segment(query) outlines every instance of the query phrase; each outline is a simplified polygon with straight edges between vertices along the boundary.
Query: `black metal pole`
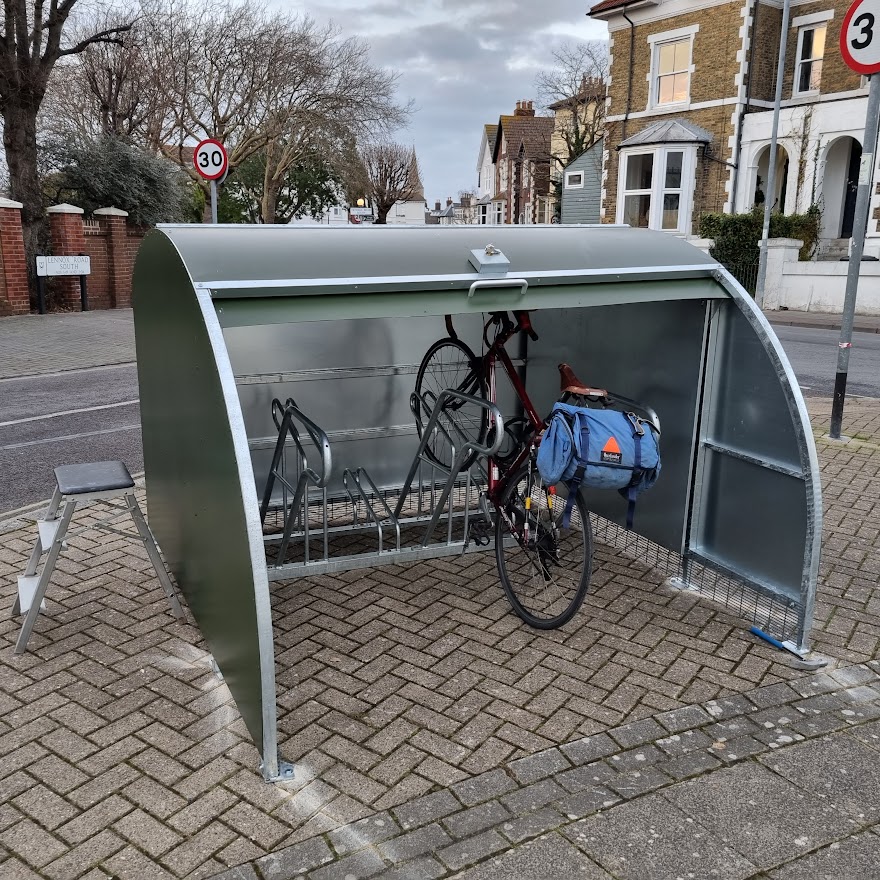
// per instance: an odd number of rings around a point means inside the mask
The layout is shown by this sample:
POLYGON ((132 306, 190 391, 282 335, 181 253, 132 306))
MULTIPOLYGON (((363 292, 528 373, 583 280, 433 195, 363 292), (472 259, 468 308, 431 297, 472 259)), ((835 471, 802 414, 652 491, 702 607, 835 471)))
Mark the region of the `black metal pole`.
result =
POLYGON ((859 276, 869 213, 873 173, 877 160, 876 150, 880 115, 880 73, 869 76, 870 84, 867 108, 864 141, 854 218, 852 240, 842 317, 840 340, 838 344, 838 360, 833 399, 829 436, 833 439, 840 439, 845 398, 859 276))
MULTIPOLYGON (((80 284, 81 306, 81 311, 88 311, 89 309, 87 283, 87 275, 79 275, 80 284)), ((79 256, 85 257, 88 254, 80 253, 79 256)))

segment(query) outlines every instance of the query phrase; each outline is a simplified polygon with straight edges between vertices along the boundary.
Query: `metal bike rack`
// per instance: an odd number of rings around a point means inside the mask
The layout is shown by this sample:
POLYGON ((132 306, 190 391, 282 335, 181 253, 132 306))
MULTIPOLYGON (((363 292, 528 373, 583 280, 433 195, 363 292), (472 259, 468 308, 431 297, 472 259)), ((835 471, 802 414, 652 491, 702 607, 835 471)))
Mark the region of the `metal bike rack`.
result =
MULTIPOLYGON (((419 363, 432 342, 445 335, 443 315, 452 314, 458 334, 478 353, 486 312, 528 309, 540 338, 511 353, 538 411, 548 414, 559 393, 558 362, 569 362, 584 380, 651 405, 663 422, 663 473, 656 486, 639 500, 633 533, 624 530, 626 502, 615 493, 586 492, 596 538, 664 569, 673 585, 698 591, 798 650, 806 650, 818 573, 821 509, 817 456, 804 403, 787 358, 755 303, 720 265, 690 245, 663 233, 615 226, 318 228, 177 225, 160 227, 144 239, 135 268, 133 295, 149 521, 260 753, 265 779, 285 779, 292 771, 278 756, 271 581, 486 549, 466 543, 473 518, 490 516, 481 499, 484 462, 456 474, 472 450, 436 418, 419 439, 412 408, 436 415, 436 401, 412 398, 419 363), (426 436, 443 430, 459 464, 443 470, 424 453, 426 436)), ((517 418, 516 400, 501 386, 493 419, 517 418)))

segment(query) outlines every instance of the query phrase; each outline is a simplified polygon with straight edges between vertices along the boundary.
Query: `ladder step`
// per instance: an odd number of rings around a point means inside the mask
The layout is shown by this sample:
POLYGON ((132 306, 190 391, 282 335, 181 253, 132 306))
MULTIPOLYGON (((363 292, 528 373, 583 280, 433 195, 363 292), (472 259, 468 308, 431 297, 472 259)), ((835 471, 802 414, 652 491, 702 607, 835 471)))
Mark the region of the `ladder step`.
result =
MULTIPOLYGON (((23 615, 30 609, 40 578, 39 574, 31 576, 18 576, 18 591, 20 607, 20 611, 23 615)), ((45 599, 40 604, 41 610, 45 610, 45 599)))
POLYGON ((54 541, 56 535, 60 524, 60 518, 53 520, 38 520, 37 523, 40 539, 44 552, 49 549, 54 541))

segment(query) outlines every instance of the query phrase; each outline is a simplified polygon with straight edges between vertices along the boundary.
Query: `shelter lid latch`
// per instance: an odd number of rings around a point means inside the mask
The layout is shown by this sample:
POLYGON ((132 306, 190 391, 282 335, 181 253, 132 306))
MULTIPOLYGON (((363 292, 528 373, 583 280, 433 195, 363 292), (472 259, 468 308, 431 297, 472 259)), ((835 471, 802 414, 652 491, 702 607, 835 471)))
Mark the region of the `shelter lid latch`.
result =
POLYGON ((469 262, 481 275, 491 275, 496 276, 508 274, 510 266, 510 261, 500 250, 489 243, 484 249, 474 249, 470 251, 469 262))

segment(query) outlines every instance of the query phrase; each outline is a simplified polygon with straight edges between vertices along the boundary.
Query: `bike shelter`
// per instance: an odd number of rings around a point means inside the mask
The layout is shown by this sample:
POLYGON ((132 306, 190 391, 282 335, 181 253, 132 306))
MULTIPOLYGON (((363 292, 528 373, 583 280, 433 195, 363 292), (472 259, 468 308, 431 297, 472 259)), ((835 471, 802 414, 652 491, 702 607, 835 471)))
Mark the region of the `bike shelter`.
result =
MULTIPOLYGON (((287 779, 293 770, 278 759, 271 582, 347 569, 491 550, 467 541, 468 518, 479 515, 480 468, 452 475, 438 470, 420 451, 411 398, 419 364, 432 342, 447 335, 443 316, 452 314, 457 333, 479 354, 486 313, 528 309, 539 340, 513 340, 511 353, 538 412, 548 414, 559 393, 558 363, 569 362, 584 381, 649 404, 661 417, 662 473, 657 485, 639 499, 633 532, 624 531, 626 501, 615 492, 586 492, 596 539, 664 569, 675 586, 699 591, 802 652, 807 648, 819 562, 821 503, 817 456, 804 402, 785 353, 752 299, 717 262, 684 241, 660 232, 616 226, 321 227, 166 225, 150 233, 141 245, 134 272, 134 311, 149 522, 262 758, 265 779, 287 779)), ((516 416, 514 401, 501 379, 495 417, 516 416)))

